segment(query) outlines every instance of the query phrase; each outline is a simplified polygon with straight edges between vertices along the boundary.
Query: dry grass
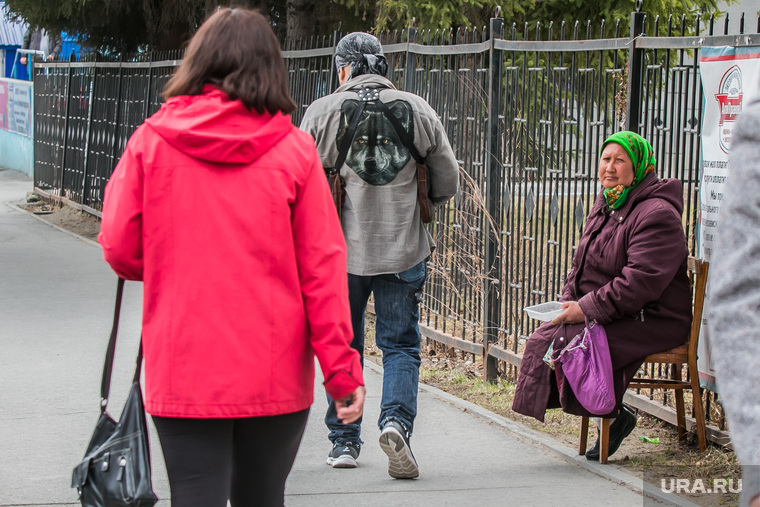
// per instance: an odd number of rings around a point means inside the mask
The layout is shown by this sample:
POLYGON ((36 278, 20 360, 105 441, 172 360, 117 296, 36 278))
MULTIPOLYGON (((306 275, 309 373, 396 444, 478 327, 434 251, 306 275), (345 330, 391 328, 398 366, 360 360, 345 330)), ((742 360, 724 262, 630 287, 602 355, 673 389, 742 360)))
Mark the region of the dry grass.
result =
MULTIPOLYGON (((650 482, 652 478, 672 477, 693 479, 702 478, 706 484, 714 478, 731 478, 735 480, 741 477, 741 469, 733 451, 710 444, 706 452, 700 454, 695 435, 688 435, 686 442, 679 442, 676 428, 656 418, 640 413, 636 427, 609 462, 624 468, 633 475, 641 478, 646 473, 650 482), (642 437, 658 442, 646 442, 642 437)), ((547 411, 544 423, 514 412, 511 407, 515 391, 515 383, 500 378, 494 383, 485 382, 481 377, 482 364, 480 360, 472 361, 472 356, 432 343, 422 346, 422 363, 420 371, 420 382, 433 386, 537 431, 547 434, 569 448, 577 449, 580 429, 580 418, 566 414, 559 409, 547 411)), ((738 494, 682 494, 694 503, 708 507, 738 504, 738 494)), ((368 313, 365 353, 366 359, 381 363, 381 354, 374 344, 374 317, 368 313)), ((594 438, 593 432, 589 437, 590 446, 594 438)))

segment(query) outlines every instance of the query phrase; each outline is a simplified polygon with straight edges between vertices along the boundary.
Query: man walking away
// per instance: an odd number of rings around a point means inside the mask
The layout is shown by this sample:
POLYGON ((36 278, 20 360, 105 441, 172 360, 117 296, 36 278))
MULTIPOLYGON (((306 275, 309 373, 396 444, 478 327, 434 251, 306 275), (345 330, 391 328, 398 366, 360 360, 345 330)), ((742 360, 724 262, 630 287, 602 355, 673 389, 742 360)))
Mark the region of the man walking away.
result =
MULTIPOLYGON (((376 318, 376 343, 383 353, 384 378, 379 421, 381 447, 389 459, 388 473, 395 478, 416 478, 420 473, 409 443, 416 415, 420 358, 419 303, 427 274, 426 263, 435 245, 423 223, 428 217, 430 204, 444 204, 458 191, 458 164, 438 116, 422 97, 396 89, 386 77, 388 66, 378 39, 367 33, 350 33, 336 47, 335 61, 341 86, 332 94, 317 100, 306 111, 300 128, 314 136, 323 165, 330 174, 348 250, 347 264, 350 302, 354 335, 352 346, 362 355, 364 348, 364 316, 369 296, 373 293, 376 318)), ((333 401, 329 405, 325 420, 333 446, 326 463, 336 468, 354 468, 361 449, 361 420, 343 426, 337 418, 333 401)))

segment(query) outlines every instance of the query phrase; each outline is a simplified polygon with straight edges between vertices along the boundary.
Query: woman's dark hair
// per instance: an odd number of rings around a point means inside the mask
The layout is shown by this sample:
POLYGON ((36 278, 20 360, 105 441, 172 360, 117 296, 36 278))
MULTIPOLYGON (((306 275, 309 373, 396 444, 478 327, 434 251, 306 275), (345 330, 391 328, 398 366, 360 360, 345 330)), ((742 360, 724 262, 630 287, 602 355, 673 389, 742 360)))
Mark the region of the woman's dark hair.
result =
POLYGON ((261 115, 265 110, 272 114, 280 111, 285 114, 291 114, 297 107, 288 93, 287 75, 279 44, 265 17, 256 11, 240 8, 222 8, 209 17, 190 40, 181 64, 164 89, 163 95, 165 99, 182 95, 200 95, 205 84, 215 85, 232 100, 240 100, 249 110, 254 109, 261 115))

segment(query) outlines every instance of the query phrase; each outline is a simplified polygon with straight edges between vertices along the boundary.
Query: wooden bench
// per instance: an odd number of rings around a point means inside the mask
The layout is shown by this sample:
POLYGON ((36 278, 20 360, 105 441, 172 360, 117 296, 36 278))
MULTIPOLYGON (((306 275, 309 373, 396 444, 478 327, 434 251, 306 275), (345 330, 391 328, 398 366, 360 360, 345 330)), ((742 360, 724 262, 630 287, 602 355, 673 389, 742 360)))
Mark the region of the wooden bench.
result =
MULTIPOLYGON (((684 396, 683 390, 691 389, 700 451, 705 451, 707 446, 705 413, 700 392, 697 362, 697 351, 702 319, 706 283, 708 272, 708 263, 693 257, 688 257, 688 270, 693 276, 693 319, 689 339, 685 344, 666 351, 648 356, 644 361, 645 364, 649 363, 670 364, 670 379, 660 379, 634 378, 628 389, 668 389, 675 390, 677 421, 679 440, 683 440, 686 435, 684 396), (682 366, 687 365, 688 380, 682 380, 682 366)), ((600 451, 599 462, 604 465, 608 460, 610 419, 602 419, 600 431, 600 451)), ((585 455, 587 445, 589 418, 583 416, 580 430, 579 455, 585 455)))

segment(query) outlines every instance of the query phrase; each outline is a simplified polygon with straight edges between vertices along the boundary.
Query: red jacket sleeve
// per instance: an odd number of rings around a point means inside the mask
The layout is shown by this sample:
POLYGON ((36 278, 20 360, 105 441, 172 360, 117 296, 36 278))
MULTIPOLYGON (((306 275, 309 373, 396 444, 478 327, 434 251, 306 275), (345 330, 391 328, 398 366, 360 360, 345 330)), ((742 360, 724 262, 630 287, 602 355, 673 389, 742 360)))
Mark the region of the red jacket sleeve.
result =
POLYGON ((334 206, 325 174, 315 148, 312 160, 303 181, 298 183, 296 200, 292 207, 292 224, 299 275, 309 329, 311 343, 322 369, 328 394, 334 399, 342 398, 364 384, 359 354, 349 346, 353 337, 348 296, 346 247, 340 223, 334 206))
POLYGON ((105 259, 116 273, 123 279, 141 281, 143 276, 142 223, 143 195, 143 169, 140 157, 134 150, 133 136, 115 169, 106 187, 101 222, 101 230, 97 238, 103 249, 105 259))

